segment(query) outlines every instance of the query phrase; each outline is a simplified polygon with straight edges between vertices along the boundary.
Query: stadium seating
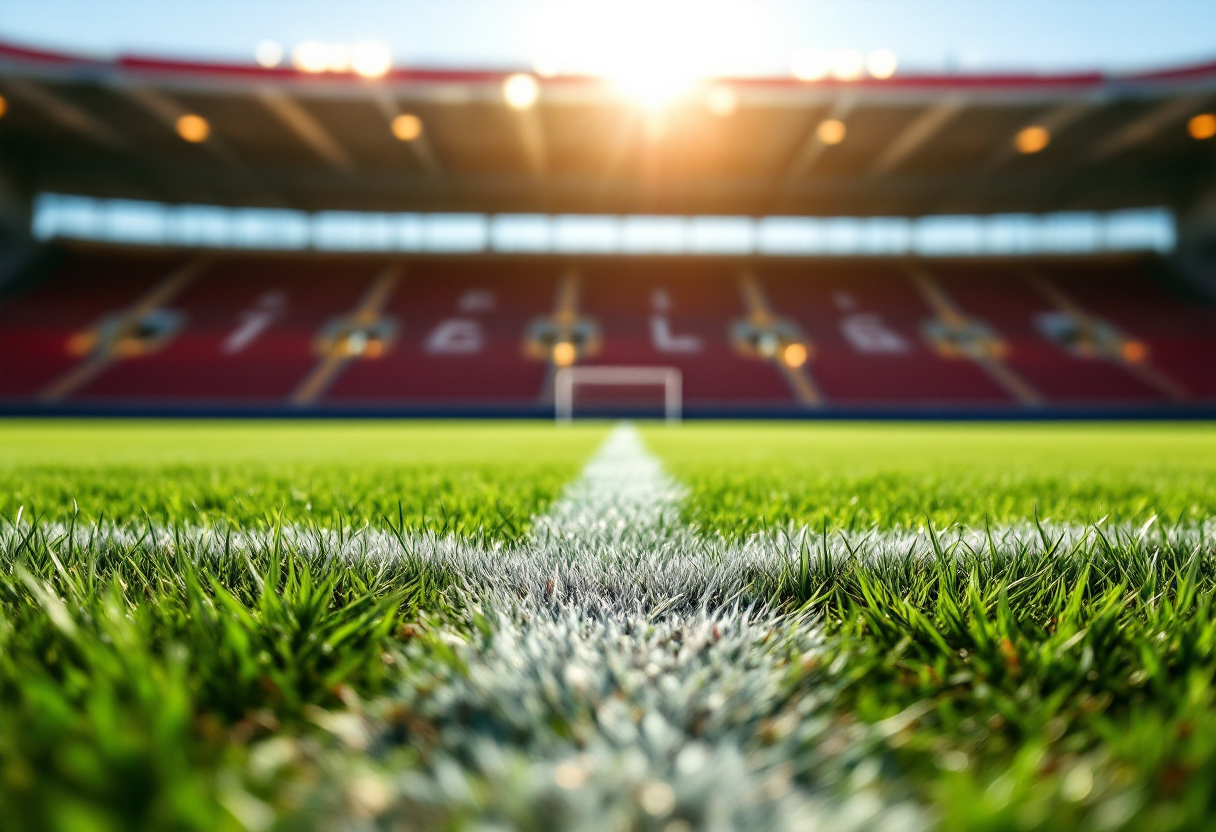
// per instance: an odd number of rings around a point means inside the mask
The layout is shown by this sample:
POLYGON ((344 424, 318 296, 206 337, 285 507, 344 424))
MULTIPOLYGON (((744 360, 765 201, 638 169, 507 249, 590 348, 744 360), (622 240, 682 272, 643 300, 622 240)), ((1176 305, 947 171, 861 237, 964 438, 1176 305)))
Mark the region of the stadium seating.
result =
MULTIPOLYGON (((1216 402, 1216 310, 1178 288, 1152 259, 941 260, 906 263, 890 260, 763 261, 744 267, 721 260, 601 259, 576 266, 553 259, 436 258, 397 262, 377 257, 236 255, 194 256, 121 250, 69 250, 39 279, 10 289, 0 301, 0 402, 11 409, 99 406, 247 407, 260 409, 469 410, 540 412, 551 403, 553 370, 571 359, 586 365, 671 366, 682 371, 685 404, 693 412, 777 413, 856 408, 885 410, 1179 407, 1216 402), (564 357, 562 339, 578 341, 564 357)), ((654 390, 590 392, 586 401, 618 405, 654 401, 654 390)))

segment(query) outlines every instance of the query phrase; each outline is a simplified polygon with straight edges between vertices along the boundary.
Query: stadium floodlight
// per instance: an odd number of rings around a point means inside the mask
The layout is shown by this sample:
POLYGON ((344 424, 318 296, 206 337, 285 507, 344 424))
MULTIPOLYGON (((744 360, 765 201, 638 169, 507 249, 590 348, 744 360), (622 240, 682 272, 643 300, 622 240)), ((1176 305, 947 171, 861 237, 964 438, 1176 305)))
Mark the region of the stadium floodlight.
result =
POLYGON ((791 61, 791 70, 793 75, 801 81, 820 81, 827 77, 830 69, 831 60, 829 55, 822 50, 814 49, 807 49, 796 54, 791 61))
POLYGON ((1191 118, 1188 122, 1188 132, 1191 137, 1197 140, 1205 140, 1216 137, 1216 114, 1210 113, 1202 113, 1191 118))
POLYGON ((274 40, 264 40, 258 44, 255 50, 255 59, 259 66, 266 68, 274 68, 279 66, 282 62, 284 58, 284 51, 282 46, 274 40))
POLYGON ((192 143, 200 143, 206 140, 210 133, 210 125, 206 119, 196 114, 183 114, 176 121, 176 131, 183 140, 192 143))
POLYGON ((324 72, 330 68, 328 47, 322 43, 314 41, 306 41, 298 45, 293 52, 293 62, 297 69, 304 72, 316 74, 324 72))
POLYGON ((682 375, 679 369, 671 367, 599 366, 574 366, 558 369, 554 378, 555 421, 559 424, 567 424, 573 421, 575 392, 577 387, 597 385, 604 386, 636 386, 662 385, 664 389, 664 402, 665 420, 670 425, 679 424, 682 417, 682 375))
POLYGON ((350 50, 350 63, 355 73, 366 78, 377 78, 382 77, 388 73, 392 65, 392 56, 389 48, 380 42, 368 40, 356 43, 350 50))
POLYGON ((539 97, 539 84, 532 75, 525 73, 517 73, 508 77, 503 84, 503 95, 509 107, 518 110, 527 110, 535 105, 539 97))
POLYGON ((897 69, 898 61, 896 54, 890 50, 884 49, 870 51, 866 57, 866 67, 871 77, 878 79, 887 79, 893 77, 897 69))
POLYGON ((738 103, 736 93, 732 87, 725 85, 716 85, 711 88, 706 97, 706 102, 709 112, 717 117, 724 118, 733 115, 737 108, 738 103))
POLYGON ((851 49, 836 49, 831 54, 830 76, 836 80, 845 81, 852 81, 861 78, 865 71, 865 60, 859 51, 851 49))
POLYGON ((1016 134, 1014 141, 1015 146, 1019 153, 1026 155, 1038 153, 1047 147, 1051 140, 1051 134, 1046 127, 1039 125, 1032 125, 1023 129, 1016 134))
POLYGON ((841 143, 845 138, 847 131, 847 127, 840 119, 830 118, 821 122, 817 128, 817 136, 820 142, 825 145, 836 145, 841 143))
POLYGON ((405 142, 413 141, 420 137, 423 131, 423 125, 421 120, 416 114, 404 113, 394 117, 390 125, 393 135, 399 140, 405 142))

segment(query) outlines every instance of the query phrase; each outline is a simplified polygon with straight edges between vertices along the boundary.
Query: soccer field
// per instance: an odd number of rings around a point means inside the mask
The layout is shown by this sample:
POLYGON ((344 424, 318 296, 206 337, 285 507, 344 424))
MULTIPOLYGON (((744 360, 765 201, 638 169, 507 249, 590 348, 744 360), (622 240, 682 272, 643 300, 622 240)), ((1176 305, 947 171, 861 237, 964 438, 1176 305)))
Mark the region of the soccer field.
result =
POLYGON ((0 815, 20 829, 863 829, 1198 829, 1216 809, 1216 719, 1211 686, 1216 668, 1216 433, 1206 424, 829 424, 553 425, 518 423, 0 421, 0 815))

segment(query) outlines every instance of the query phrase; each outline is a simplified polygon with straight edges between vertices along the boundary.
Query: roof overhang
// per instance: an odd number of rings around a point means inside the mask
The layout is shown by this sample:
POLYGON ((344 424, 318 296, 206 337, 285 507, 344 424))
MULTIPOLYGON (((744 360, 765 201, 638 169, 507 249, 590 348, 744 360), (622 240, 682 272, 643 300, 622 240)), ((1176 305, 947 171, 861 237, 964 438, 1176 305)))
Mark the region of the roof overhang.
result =
POLYGON ((792 78, 724 78, 705 81, 660 111, 645 110, 603 79, 572 76, 540 80, 540 100, 529 110, 512 110, 503 99, 507 71, 398 69, 374 81, 347 74, 310 75, 293 69, 127 57, 102 60, 0 45, 0 93, 9 100, 9 112, 0 122, 0 157, 26 190, 189 202, 321 209, 582 213, 904 215, 1105 209, 1149 205, 1183 206, 1216 173, 1216 141, 1195 141, 1186 132, 1188 118, 1216 108, 1216 63, 1146 74, 899 76, 885 80, 802 82, 792 78), (174 131, 177 118, 190 112, 206 117, 212 132, 202 144, 185 143, 174 131), (1013 137, 1029 124, 1047 127, 1052 142, 1040 152, 1024 156, 1014 149, 1013 137), (407 111, 422 119, 422 137, 403 143, 392 136, 390 120, 407 111), (831 146, 819 139, 818 127, 825 119, 840 119, 848 128, 844 141, 831 146), (721 89, 729 89, 733 112, 713 115, 706 102, 721 89))

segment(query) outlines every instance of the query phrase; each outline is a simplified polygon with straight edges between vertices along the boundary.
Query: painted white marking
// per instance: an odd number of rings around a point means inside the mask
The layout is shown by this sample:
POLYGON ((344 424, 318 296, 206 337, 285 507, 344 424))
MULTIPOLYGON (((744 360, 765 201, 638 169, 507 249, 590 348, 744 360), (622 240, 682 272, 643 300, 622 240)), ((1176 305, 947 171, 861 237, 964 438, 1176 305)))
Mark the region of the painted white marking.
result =
POLYGON ((484 346, 485 338, 479 322, 473 319, 454 318, 441 321, 427 336, 424 343, 424 351, 431 354, 462 355, 469 355, 481 352, 484 346))
POLYGON ((910 351, 910 345, 908 341, 885 324, 879 315, 872 313, 860 313, 847 316, 841 321, 841 328, 845 337, 856 351, 867 354, 902 354, 910 351))
POLYGON ((471 289, 463 292, 457 302, 457 311, 467 314, 475 314, 493 311, 495 307, 495 296, 492 291, 483 289, 471 289))
POLYGON ((700 338, 692 334, 676 335, 672 333, 670 321, 666 315, 656 314, 651 316, 651 334, 653 344, 657 352, 684 354, 701 352, 702 342, 700 338))
POLYGON ((857 301, 850 293, 839 291, 834 294, 834 301, 838 309, 846 311, 851 311, 857 307, 857 301))
POLYGON ((286 294, 280 291, 273 291, 264 294, 256 302, 253 308, 240 313, 238 326, 231 332, 222 345, 222 352, 227 355, 233 355, 242 352, 264 331, 286 311, 286 294))

